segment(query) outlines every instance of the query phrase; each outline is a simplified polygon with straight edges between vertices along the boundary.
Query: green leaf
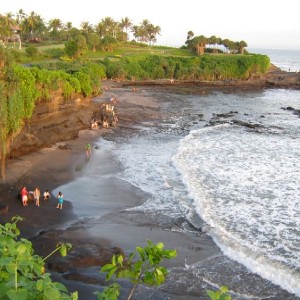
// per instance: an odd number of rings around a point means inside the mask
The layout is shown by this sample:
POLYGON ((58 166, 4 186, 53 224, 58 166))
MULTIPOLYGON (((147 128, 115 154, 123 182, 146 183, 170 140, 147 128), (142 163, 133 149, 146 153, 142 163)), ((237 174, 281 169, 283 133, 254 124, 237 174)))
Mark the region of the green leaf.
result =
POLYGON ((156 246, 157 248, 162 250, 164 248, 164 244, 161 242, 159 242, 159 244, 158 242, 156 246))
POLYGON ((10 300, 27 300, 28 292, 27 290, 23 288, 19 288, 18 290, 12 289, 7 292, 7 295, 10 300))
POLYGON ((65 257, 67 254, 67 248, 65 244, 63 244, 59 250, 62 257, 65 257))
POLYGON ((120 266, 121 265, 122 267, 123 261, 123 256, 122 255, 118 255, 117 260, 120 266))
POLYGON ((210 299, 213 300, 218 300, 217 296, 215 292, 210 290, 207 290, 206 292, 210 299))
POLYGON ((27 249, 27 246, 24 244, 20 244, 17 249, 18 255, 22 255, 26 253, 27 249))
POLYGON ((145 256, 146 257, 144 249, 140 247, 136 247, 136 250, 139 254, 142 260, 145 260, 145 256))
POLYGON ((112 268, 116 267, 112 264, 107 264, 105 265, 101 268, 101 272, 109 272, 112 268))

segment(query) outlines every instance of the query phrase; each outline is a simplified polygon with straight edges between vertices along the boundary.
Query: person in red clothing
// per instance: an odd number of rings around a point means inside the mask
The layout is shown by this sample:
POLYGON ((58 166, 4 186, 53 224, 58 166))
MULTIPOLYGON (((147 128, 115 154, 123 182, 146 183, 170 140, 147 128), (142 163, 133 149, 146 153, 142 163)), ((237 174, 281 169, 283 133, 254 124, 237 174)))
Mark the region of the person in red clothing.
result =
POLYGON ((26 188, 27 187, 23 187, 21 191, 21 195, 23 204, 23 206, 26 206, 27 205, 28 197, 28 192, 26 188))

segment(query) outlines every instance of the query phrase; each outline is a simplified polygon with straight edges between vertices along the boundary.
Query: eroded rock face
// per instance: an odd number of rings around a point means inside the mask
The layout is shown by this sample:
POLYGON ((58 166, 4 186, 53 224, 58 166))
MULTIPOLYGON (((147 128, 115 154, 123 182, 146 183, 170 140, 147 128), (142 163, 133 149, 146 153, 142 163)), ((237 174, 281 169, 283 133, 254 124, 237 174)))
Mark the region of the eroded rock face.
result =
POLYGON ((14 138, 11 144, 10 158, 15 158, 23 155, 52 145, 58 142, 73 139, 77 137, 80 130, 89 128, 91 120, 95 112, 99 110, 99 103, 98 105, 89 100, 86 100, 78 102, 74 101, 66 104, 61 104, 53 106, 49 103, 39 103, 37 106, 33 116, 29 122, 25 124, 22 130, 18 136, 14 138))

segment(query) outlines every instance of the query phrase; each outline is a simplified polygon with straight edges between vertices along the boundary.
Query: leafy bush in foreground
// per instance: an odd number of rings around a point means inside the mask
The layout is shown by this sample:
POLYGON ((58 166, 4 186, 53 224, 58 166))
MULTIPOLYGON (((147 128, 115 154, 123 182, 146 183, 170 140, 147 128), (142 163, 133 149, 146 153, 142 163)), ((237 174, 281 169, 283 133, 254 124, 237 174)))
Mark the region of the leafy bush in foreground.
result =
POLYGON ((35 255, 31 242, 24 238, 18 239, 20 232, 17 226, 17 222, 23 219, 20 217, 12 217, 12 223, 0 224, 0 299, 21 300, 31 299, 56 300, 66 299, 64 300, 77 300, 78 298, 77 292, 69 294, 65 286, 57 282, 52 282, 49 273, 45 273, 45 260, 50 256, 57 251, 60 251, 61 255, 65 256, 71 247, 71 244, 63 244, 57 245, 57 248, 45 258, 35 255))
MULTIPOLYGON (((107 272, 106 279, 109 280, 112 278, 116 279, 121 278, 129 279, 133 286, 127 300, 131 299, 138 284, 143 284, 151 286, 157 285, 158 286, 163 284, 168 273, 167 269, 159 264, 164 259, 170 259, 176 257, 176 250, 166 250, 163 243, 159 243, 155 245, 149 240, 146 247, 136 247, 136 251, 130 254, 128 258, 124 257, 123 255, 113 256, 111 264, 108 264, 102 267, 101 272, 107 272), (138 255, 138 260, 134 261, 134 260, 138 255)), ((118 283, 114 283, 106 288, 103 293, 98 293, 98 300, 113 300, 117 299, 120 293, 120 287, 118 283)))

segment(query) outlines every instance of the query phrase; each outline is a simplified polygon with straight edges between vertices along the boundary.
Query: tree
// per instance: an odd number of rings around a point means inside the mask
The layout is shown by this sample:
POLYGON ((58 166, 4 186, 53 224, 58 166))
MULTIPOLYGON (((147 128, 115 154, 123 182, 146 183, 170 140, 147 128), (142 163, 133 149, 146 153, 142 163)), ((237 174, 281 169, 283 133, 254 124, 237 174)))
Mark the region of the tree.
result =
POLYGON ((100 41, 100 45, 103 50, 107 52, 112 52, 114 48, 115 48, 117 44, 117 40, 111 36, 107 35, 100 41))
POLYGON ((4 43, 7 43, 10 38, 11 38, 13 34, 13 30, 15 23, 14 18, 13 20, 13 15, 12 13, 8 13, 4 16, 0 15, 0 36, 4 43))
POLYGON ((111 17, 107 17, 101 20, 102 23, 104 28, 105 35, 109 35, 116 39, 116 33, 118 29, 118 25, 116 21, 114 21, 111 17))
POLYGON ((50 274, 45 272, 45 260, 58 251, 63 256, 67 256, 67 251, 71 249, 71 244, 58 244, 55 250, 50 253, 47 257, 43 258, 35 254, 30 241, 24 238, 18 239, 20 232, 17 226, 17 222, 24 219, 17 216, 12 218, 12 223, 0 224, 0 299, 38 299, 53 300, 57 299, 76 300, 78 299, 78 293, 76 292, 69 294, 65 286, 57 282, 52 282, 50 274))
POLYGON ((19 9, 17 13, 16 21, 17 25, 19 25, 20 26, 27 16, 23 9, 19 9))
POLYGON ((192 31, 188 31, 187 36, 187 40, 191 39, 190 38, 194 37, 194 33, 192 31))
POLYGON ((80 26, 81 26, 81 30, 83 35, 84 35, 85 38, 87 38, 88 34, 94 32, 93 27, 88 21, 83 21, 85 22, 82 22, 80 26))
POLYGON ((125 27, 126 37, 128 40, 128 29, 131 28, 132 24, 133 25, 129 18, 127 17, 123 18, 122 17, 120 24, 120 26, 122 30, 123 31, 125 27))
POLYGON ((156 36, 158 33, 159 35, 161 30, 159 26, 156 26, 150 23, 148 19, 144 19, 140 25, 141 26, 136 26, 136 25, 132 27, 132 31, 136 39, 141 42, 147 42, 152 43, 156 42, 156 36))
POLYGON ((100 39, 99 35, 98 35, 95 33, 91 33, 89 34, 88 35, 88 44, 92 47, 92 51, 95 52, 96 52, 96 48, 100 43, 100 39))
POLYGON ((61 20, 56 18, 57 19, 51 19, 48 23, 48 31, 49 29, 51 33, 54 40, 57 40, 58 38, 59 31, 63 28, 63 24, 61 20))
POLYGON ((246 42, 242 40, 243 41, 238 42, 238 53, 240 54, 244 54, 244 48, 248 46, 246 42))
POLYGON ((33 10, 28 17, 27 19, 27 23, 31 34, 32 34, 33 36, 35 27, 39 21, 39 15, 37 15, 33 10))
POLYGON ((65 51, 67 55, 71 58, 76 58, 76 56, 78 49, 78 45, 76 41, 74 40, 70 40, 65 43, 65 51))

